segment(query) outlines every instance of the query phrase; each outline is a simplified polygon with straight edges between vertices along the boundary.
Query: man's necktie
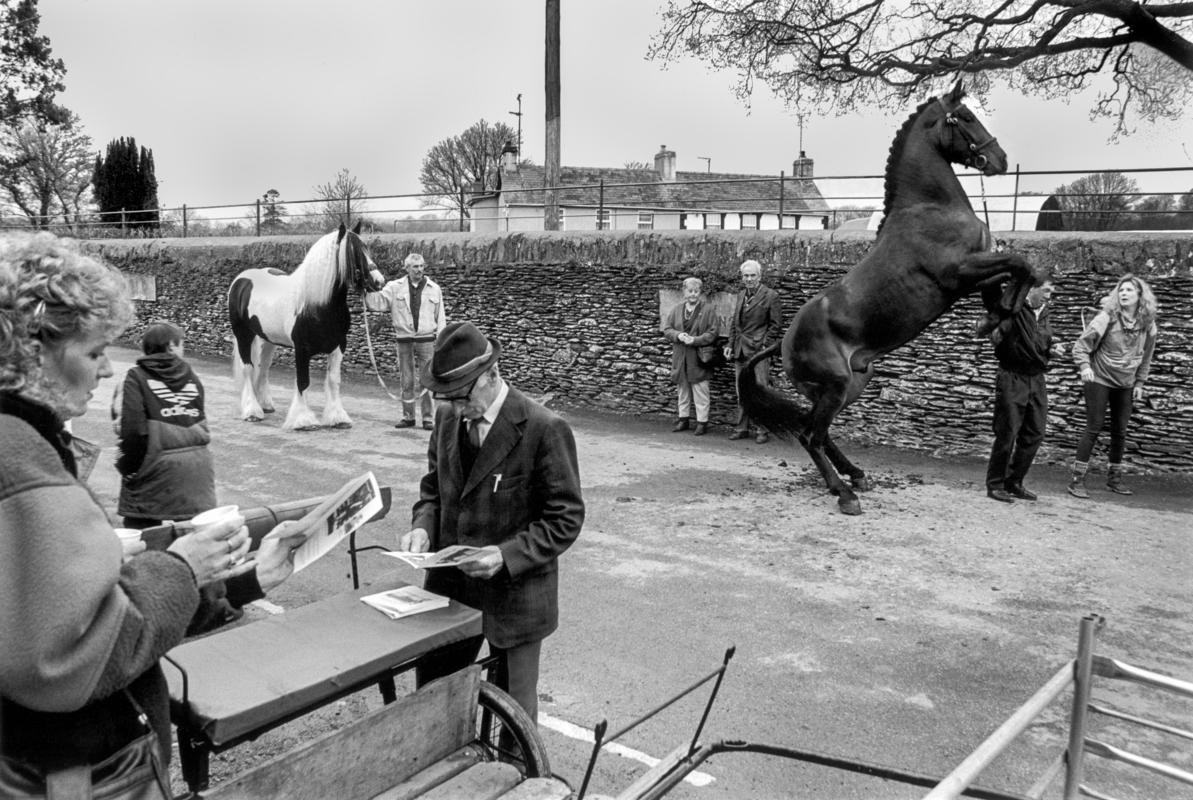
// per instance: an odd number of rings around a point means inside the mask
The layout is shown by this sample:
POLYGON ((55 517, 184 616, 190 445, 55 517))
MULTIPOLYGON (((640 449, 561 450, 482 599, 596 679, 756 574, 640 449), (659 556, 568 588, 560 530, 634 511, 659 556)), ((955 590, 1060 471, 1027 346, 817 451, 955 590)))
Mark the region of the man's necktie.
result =
POLYGON ((477 419, 468 421, 468 432, 469 442, 475 450, 479 450, 481 443, 480 431, 481 419, 477 419))

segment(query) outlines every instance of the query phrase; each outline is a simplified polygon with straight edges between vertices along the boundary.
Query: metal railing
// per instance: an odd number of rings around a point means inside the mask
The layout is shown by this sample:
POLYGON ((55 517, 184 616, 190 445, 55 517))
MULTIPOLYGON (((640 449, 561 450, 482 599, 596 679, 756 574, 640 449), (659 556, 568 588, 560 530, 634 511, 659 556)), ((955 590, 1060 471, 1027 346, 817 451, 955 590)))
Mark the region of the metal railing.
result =
MULTIPOLYGON (((480 206, 494 190, 461 190, 455 197, 424 193, 268 202, 264 199, 215 205, 188 205, 64 216, 0 215, 0 230, 41 228, 82 238, 249 236, 323 233, 345 219, 365 218, 372 232, 410 232, 465 231, 486 224, 499 230, 525 230, 542 221, 541 205, 547 188, 505 188, 504 212, 480 206)), ((599 230, 611 227, 653 229, 653 216, 681 215, 680 227, 735 230, 817 227, 836 228, 841 222, 881 210, 883 203, 882 175, 832 175, 811 178, 779 175, 666 181, 604 182, 560 185, 555 189, 565 210, 565 230, 599 230), (816 190, 804 191, 810 183, 816 190)), ((1071 222, 1064 229, 1099 230, 1125 219, 1168 227, 1193 228, 1193 208, 1178 209, 1179 201, 1193 192, 1192 166, 1103 170, 1016 170, 998 178, 986 179, 968 172, 959 175, 979 214, 1011 213, 1012 225, 1024 212, 1017 207, 1021 197, 1048 195, 1056 199, 1058 207, 1046 210, 1071 222), (1039 187, 1060 183, 1066 177, 1111 173, 1127 175, 1191 174, 1188 190, 1114 192, 1105 194, 1064 193, 1039 187), (1128 202, 1150 196, 1171 197, 1173 210, 1135 210, 1128 202), (1115 198, 1116 208, 1071 208, 1096 198, 1115 198), (1009 187, 987 191, 987 182, 1009 182, 1009 187)))
POLYGON ((1085 784, 1086 755, 1117 761, 1193 787, 1193 774, 1174 765, 1144 757, 1125 748, 1106 743, 1089 735, 1091 714, 1100 715, 1193 741, 1193 732, 1123 712, 1091 702, 1093 676, 1126 681, 1193 699, 1193 684, 1103 656, 1093 655, 1095 638, 1105 619, 1091 614, 1080 621, 1077 658, 1063 665, 1046 684, 1042 687, 926 796, 923 800, 952 800, 961 796, 985 768, 1000 755, 1069 687, 1074 688, 1067 747, 1049 765, 1024 796, 1040 799, 1051 784, 1064 771, 1063 799, 1074 800, 1080 796, 1114 799, 1085 784))

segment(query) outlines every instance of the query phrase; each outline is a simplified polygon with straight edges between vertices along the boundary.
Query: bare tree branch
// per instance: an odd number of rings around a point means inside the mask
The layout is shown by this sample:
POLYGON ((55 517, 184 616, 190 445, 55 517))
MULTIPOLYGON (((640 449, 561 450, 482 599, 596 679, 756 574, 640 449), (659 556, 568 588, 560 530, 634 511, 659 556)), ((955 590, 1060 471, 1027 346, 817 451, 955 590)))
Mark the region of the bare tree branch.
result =
POLYGON ((961 74, 969 74, 973 92, 983 94, 996 80, 1015 90, 1050 97, 1085 89, 1097 75, 1108 75, 1112 87, 1097 98, 1091 114, 1115 120, 1115 135, 1129 132, 1134 119, 1180 118, 1193 100, 1193 2, 1150 5, 1127 0, 1002 0, 989 6, 978 0, 867 0, 858 4, 817 0, 670 0, 649 51, 652 58, 671 61, 688 55, 739 74, 738 95, 747 100, 758 82, 765 83, 791 107, 837 113, 874 106, 892 109, 903 106, 910 97, 936 91, 961 74))

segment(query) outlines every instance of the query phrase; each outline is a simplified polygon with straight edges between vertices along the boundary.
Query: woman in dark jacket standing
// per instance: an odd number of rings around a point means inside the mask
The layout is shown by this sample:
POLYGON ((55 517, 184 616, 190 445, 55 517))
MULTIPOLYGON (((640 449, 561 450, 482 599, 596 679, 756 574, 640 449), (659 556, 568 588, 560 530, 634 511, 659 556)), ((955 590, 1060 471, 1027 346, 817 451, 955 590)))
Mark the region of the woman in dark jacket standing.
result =
POLYGON ((0 236, 0 643, 0 792, 47 793, 46 786, 81 773, 93 782, 104 773, 97 766, 146 733, 142 710, 157 738, 163 765, 171 753, 167 688, 157 660, 180 641, 200 606, 199 586, 226 579, 239 603, 254 599, 292 573, 291 549, 301 543, 301 531, 279 527, 266 536, 254 562, 243 560, 251 544, 242 520, 207 526, 176 540, 165 552, 144 552, 126 557, 102 507, 78 477, 65 422, 84 413, 100 380, 113 374, 105 349, 127 325, 134 312, 120 273, 49 234, 0 236))
POLYGON ((715 310, 702 296, 702 280, 690 276, 683 281, 682 301, 669 312, 664 323, 663 334, 672 344, 671 378, 677 384, 677 403, 678 419, 672 430, 676 432, 688 430, 690 408, 694 403, 696 416, 695 435, 704 435, 707 431, 710 408, 710 384, 711 372, 701 364, 700 349, 715 344, 719 332, 718 321, 715 310))

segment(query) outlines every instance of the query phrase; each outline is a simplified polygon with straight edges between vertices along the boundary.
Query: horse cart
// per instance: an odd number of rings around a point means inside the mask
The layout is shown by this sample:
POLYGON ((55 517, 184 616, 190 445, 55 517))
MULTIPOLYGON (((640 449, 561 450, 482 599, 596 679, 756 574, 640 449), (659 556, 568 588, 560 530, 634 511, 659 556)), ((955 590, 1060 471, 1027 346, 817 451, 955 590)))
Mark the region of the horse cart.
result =
MULTIPOLYGON (((1085 785, 1086 756, 1108 759, 1193 787, 1193 774, 1091 735, 1091 716, 1108 718, 1189 740, 1193 733, 1124 713, 1091 700, 1092 678, 1123 680, 1193 699, 1193 684, 1094 654, 1094 638, 1102 620, 1092 616, 1081 621, 1077 653, 947 776, 939 777, 806 749, 728 739, 700 741, 735 649, 727 649, 721 664, 637 719, 612 732, 605 720, 594 726, 594 743, 585 772, 566 780, 554 775, 536 725, 508 695, 483 678, 484 661, 398 697, 393 678, 436 650, 481 635, 479 611, 457 604, 398 620, 400 626, 358 601, 362 595, 402 585, 395 577, 381 578, 361 589, 357 569, 358 548, 353 535, 349 543, 354 589, 289 612, 184 643, 169 653, 167 668, 183 778, 190 798, 286 798, 296 800, 331 798, 534 800, 610 800, 588 790, 595 765, 607 746, 688 696, 706 689, 708 694, 692 736, 616 795, 617 800, 651 800, 666 796, 710 757, 746 753, 761 754, 923 788, 931 800, 964 796, 1000 800, 1112 796, 1085 785), (373 684, 379 687, 385 705, 345 726, 210 787, 209 758, 373 684), (1072 692, 1072 707, 1067 744, 1033 785, 1020 792, 974 786, 979 775, 1066 692, 1072 692)), ((299 518, 322 498, 246 511, 250 533, 256 541, 281 520, 299 518)), ((153 547, 179 532, 166 526, 144 532, 153 547)), ((391 493, 383 489, 384 507, 373 519, 386 515, 391 493)), ((790 797, 803 797, 793 777, 790 797)))

